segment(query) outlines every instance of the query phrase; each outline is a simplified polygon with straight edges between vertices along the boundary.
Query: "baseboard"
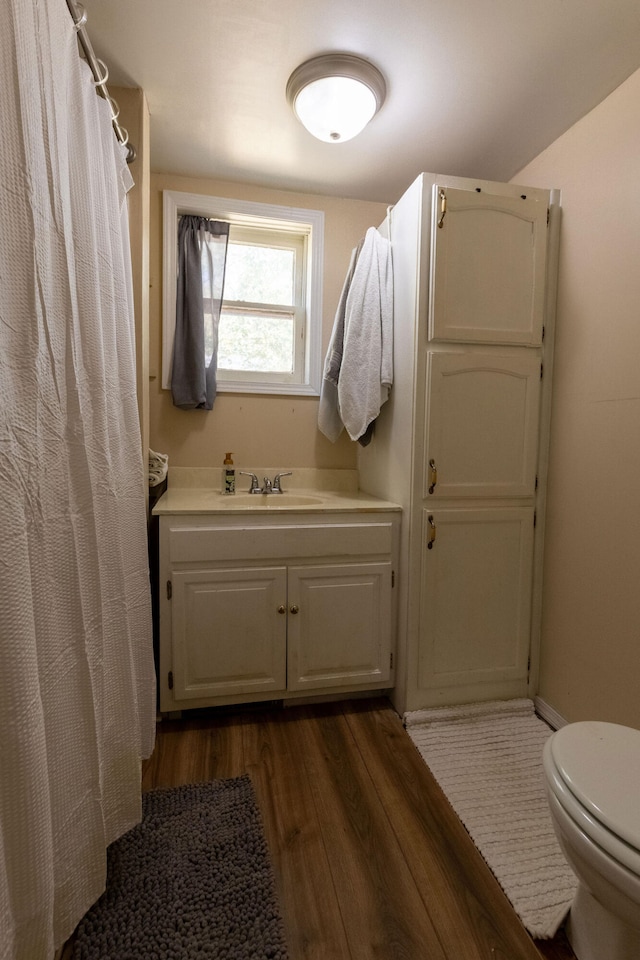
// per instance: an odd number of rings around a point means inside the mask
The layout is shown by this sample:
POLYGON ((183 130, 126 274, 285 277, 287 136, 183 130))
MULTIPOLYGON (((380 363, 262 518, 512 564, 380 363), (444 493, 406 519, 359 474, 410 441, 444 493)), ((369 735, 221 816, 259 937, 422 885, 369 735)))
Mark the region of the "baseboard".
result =
POLYGON ((564 726, 568 723, 556 710, 539 697, 534 697, 534 705, 536 713, 554 730, 557 730, 564 726))

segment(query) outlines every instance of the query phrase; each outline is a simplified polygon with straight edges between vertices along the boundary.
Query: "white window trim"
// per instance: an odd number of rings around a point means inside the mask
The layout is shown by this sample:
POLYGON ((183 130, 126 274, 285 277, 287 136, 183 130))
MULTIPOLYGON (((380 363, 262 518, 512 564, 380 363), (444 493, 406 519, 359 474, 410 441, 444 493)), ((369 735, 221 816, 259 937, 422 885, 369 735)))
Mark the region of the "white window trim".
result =
POLYGON ((163 194, 163 307, 162 388, 171 388, 171 366, 175 328, 177 277, 177 222, 180 215, 198 215, 221 220, 245 221, 248 226, 257 226, 271 222, 273 226, 286 229, 294 226, 310 233, 307 293, 306 383, 276 383, 261 381, 219 380, 217 388, 219 393, 230 392, 320 396, 322 361, 321 353, 322 337, 322 283, 324 216, 322 211, 252 202, 165 190, 163 194))

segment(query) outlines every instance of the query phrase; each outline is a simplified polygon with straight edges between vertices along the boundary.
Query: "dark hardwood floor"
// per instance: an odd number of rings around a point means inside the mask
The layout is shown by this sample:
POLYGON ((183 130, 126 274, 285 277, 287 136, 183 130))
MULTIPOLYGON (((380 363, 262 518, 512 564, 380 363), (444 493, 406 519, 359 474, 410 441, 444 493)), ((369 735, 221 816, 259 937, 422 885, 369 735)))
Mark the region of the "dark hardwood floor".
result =
POLYGON ((399 717, 386 700, 356 701, 299 707, 201 712, 188 719, 159 722, 155 752, 143 768, 143 790, 249 773, 259 804, 272 859, 291 960, 538 960, 574 960, 563 933, 551 941, 532 941, 404 730, 399 717))

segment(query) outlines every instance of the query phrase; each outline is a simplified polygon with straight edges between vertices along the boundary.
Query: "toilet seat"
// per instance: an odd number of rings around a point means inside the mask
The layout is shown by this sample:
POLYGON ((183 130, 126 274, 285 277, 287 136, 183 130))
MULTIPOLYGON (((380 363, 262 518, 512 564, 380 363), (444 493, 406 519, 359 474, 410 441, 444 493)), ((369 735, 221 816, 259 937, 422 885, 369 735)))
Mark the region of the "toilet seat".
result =
POLYGON ((607 853, 640 877, 640 731, 614 724, 588 721, 571 724, 557 731, 547 743, 546 758, 547 780, 550 788, 568 815, 607 853))

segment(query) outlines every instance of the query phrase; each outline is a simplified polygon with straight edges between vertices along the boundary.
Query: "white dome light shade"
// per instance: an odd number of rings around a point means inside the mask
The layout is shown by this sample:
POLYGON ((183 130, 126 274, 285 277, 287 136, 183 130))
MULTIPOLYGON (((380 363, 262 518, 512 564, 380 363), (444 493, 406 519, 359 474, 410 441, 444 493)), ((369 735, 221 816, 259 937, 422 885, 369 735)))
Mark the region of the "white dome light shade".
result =
POLYGON ((328 142, 342 142, 352 138, 361 132, 376 112, 376 100, 371 90, 359 81, 352 78, 335 76, 316 80, 303 87, 294 102, 294 110, 299 119, 309 132, 318 139, 328 142))
POLYGON ((373 65, 355 56, 334 54, 315 58, 304 63, 292 74, 287 85, 287 98, 299 120, 314 137, 326 142, 345 142, 360 133, 381 107, 386 91, 383 77, 373 65))

